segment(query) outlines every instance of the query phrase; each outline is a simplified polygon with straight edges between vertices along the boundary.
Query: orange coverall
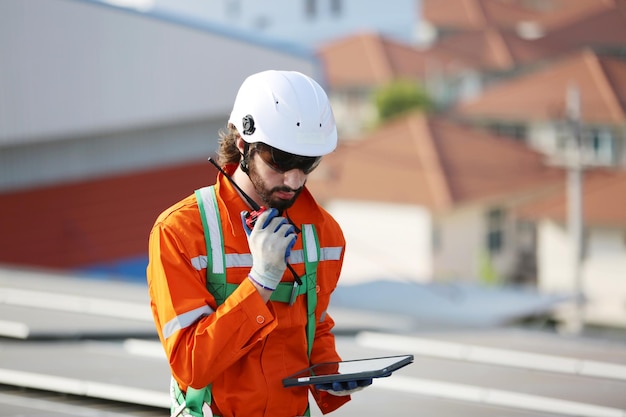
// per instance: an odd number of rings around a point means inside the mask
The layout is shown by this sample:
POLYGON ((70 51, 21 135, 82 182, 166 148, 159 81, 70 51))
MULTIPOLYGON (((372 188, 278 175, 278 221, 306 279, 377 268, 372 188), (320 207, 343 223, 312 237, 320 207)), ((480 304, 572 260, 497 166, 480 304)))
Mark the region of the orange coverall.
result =
MULTIPOLYGON (((270 301, 265 303, 247 277, 251 265, 226 268, 227 282, 241 284, 219 308, 206 286, 206 264, 198 266, 197 258, 207 255, 202 223, 196 198, 191 195, 164 211, 157 219, 150 235, 147 275, 151 306, 157 330, 167 356, 173 376, 184 392, 189 386, 200 389, 212 383, 213 400, 211 406, 214 414, 221 417, 242 416, 290 417, 303 415, 308 403, 308 387, 283 388, 282 379, 314 363, 340 360, 335 348, 335 340, 331 330, 335 323, 326 312, 332 291, 336 288, 343 261, 345 242, 340 226, 313 198, 305 187, 294 204, 286 213, 295 225, 315 224, 321 250, 332 248, 341 254, 332 260, 320 260, 317 269, 317 285, 316 330, 310 360, 307 353, 306 325, 307 321, 306 294, 298 296, 294 304, 270 301)), ((220 173, 215 186, 226 254, 250 254, 247 238, 241 222, 240 212, 249 208, 224 176, 220 173)), ((325 414, 343 405, 350 397, 338 397, 310 387, 319 408, 325 414)), ((294 270, 302 276, 305 272, 303 263, 293 263, 294 270)), ((302 236, 299 235, 292 252, 302 249, 302 236)), ((282 280, 293 282, 293 277, 287 269, 282 280)), ((232 173, 236 166, 227 166, 226 170, 232 173)))

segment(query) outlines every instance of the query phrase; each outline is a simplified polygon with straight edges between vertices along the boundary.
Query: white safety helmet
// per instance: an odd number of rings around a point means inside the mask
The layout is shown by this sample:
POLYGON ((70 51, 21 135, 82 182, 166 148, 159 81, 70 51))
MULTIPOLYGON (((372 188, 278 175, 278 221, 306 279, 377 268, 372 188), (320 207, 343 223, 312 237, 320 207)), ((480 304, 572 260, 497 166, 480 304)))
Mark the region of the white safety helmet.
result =
POLYGON ((229 120, 237 129, 243 140, 249 143, 262 142, 282 151, 297 155, 315 157, 325 155, 333 151, 337 144, 337 131, 334 116, 326 93, 316 81, 300 72, 269 70, 250 75, 243 83, 238 92, 229 120))

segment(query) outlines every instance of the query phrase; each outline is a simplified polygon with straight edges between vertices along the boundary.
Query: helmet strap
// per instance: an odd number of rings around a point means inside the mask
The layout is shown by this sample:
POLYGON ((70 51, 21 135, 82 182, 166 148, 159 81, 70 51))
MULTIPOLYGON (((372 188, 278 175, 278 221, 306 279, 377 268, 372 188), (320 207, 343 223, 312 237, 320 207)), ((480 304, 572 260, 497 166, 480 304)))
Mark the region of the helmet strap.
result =
POLYGON ((250 144, 246 142, 244 144, 244 149, 241 160, 240 161, 240 166, 243 172, 249 175, 249 170, 250 144))

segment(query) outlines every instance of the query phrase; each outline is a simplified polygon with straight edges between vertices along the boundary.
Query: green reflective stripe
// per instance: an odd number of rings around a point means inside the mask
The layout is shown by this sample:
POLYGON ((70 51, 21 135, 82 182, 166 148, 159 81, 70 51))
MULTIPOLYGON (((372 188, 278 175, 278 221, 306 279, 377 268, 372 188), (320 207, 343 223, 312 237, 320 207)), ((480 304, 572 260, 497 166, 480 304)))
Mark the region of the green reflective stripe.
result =
MULTIPOLYGON (((202 407, 204 402, 211 404, 212 399, 211 390, 211 386, 201 389, 188 388, 187 393, 183 393, 180 389, 177 382, 172 377, 171 384, 172 403, 170 408, 172 416, 177 416, 190 415, 194 417, 203 417, 202 407)), ((213 417, 220 417, 216 415, 213 417)))
POLYGON ((205 237, 207 244, 207 257, 211 260, 212 272, 216 274, 221 274, 225 272, 225 258, 223 248, 223 242, 221 222, 219 216, 219 210, 216 195, 213 187, 205 187, 195 192, 199 207, 199 212, 205 215, 201 215, 205 237))
POLYGON ((207 251, 207 277, 206 282, 207 288, 215 298, 218 306, 222 304, 228 296, 226 284, 225 258, 222 231, 217 200, 213 186, 209 186, 196 191, 195 193, 202 221, 205 238, 205 243, 207 251), (211 268, 208 268, 208 260, 211 259, 211 268))
POLYGON ((185 398, 187 408, 189 409, 189 414, 195 417, 203 417, 202 407, 205 402, 210 405, 212 401, 211 386, 210 385, 202 389, 195 389, 191 387, 188 387, 185 398))
MULTIPOLYGON (((287 282, 281 282, 277 288, 273 292, 270 299, 272 301, 287 303, 289 303, 292 295, 293 287, 293 283, 287 282)), ((305 284, 306 276, 301 277, 303 281, 303 285, 299 285, 296 290, 296 296, 299 296, 305 294, 308 288, 305 284)), ((238 284, 226 283, 226 299, 238 288, 238 284)))
POLYGON ((319 243, 316 231, 313 225, 307 224, 302 227, 303 239, 303 245, 305 257, 305 261, 307 296, 307 331, 308 353, 309 358, 310 358, 314 340, 316 327, 315 311, 317 304, 317 282, 316 277, 317 269, 317 265, 319 257, 319 243))

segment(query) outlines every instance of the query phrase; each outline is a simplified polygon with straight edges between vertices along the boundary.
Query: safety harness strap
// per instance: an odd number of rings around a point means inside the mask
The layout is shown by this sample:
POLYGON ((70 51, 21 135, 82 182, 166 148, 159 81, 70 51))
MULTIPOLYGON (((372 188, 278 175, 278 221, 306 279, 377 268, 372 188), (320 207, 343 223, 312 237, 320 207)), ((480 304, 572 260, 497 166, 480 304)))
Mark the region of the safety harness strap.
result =
POLYGON ((222 304, 228 295, 226 285, 226 272, 225 268, 226 262, 225 258, 222 228, 219 215, 219 209, 217 200, 213 186, 194 191, 201 216, 205 238, 205 242, 207 253, 207 277, 206 284, 209 291, 214 297, 218 306, 222 304))
MULTIPOLYGON (((226 266, 222 229, 219 214, 219 209, 215 192, 214 186, 208 186, 195 191, 203 226, 207 255, 206 284, 208 291, 214 296, 217 306, 221 305, 237 288, 238 284, 228 283, 226 279, 226 266)), ((315 310, 317 303, 317 267, 320 257, 320 250, 318 238, 313 224, 307 224, 302 227, 305 271, 305 275, 301 277, 302 285, 280 282, 269 300, 292 304, 299 295, 307 294, 307 338, 308 356, 310 357, 315 336, 316 321, 315 316, 315 310)), ((172 399, 171 416, 178 416, 203 417, 202 408, 204 403, 210 405, 212 401, 212 389, 211 385, 201 389, 188 388, 186 394, 181 391, 176 381, 172 378, 172 399)), ((304 415, 309 417, 310 411, 308 405, 304 415)))
POLYGON ((320 247, 315 227, 311 224, 305 224, 302 229, 303 237, 303 243, 306 277, 306 284, 304 281, 302 285, 307 287, 307 331, 308 353, 310 359, 315 335, 316 324, 315 311, 317 304, 317 265, 320 254, 320 247))

